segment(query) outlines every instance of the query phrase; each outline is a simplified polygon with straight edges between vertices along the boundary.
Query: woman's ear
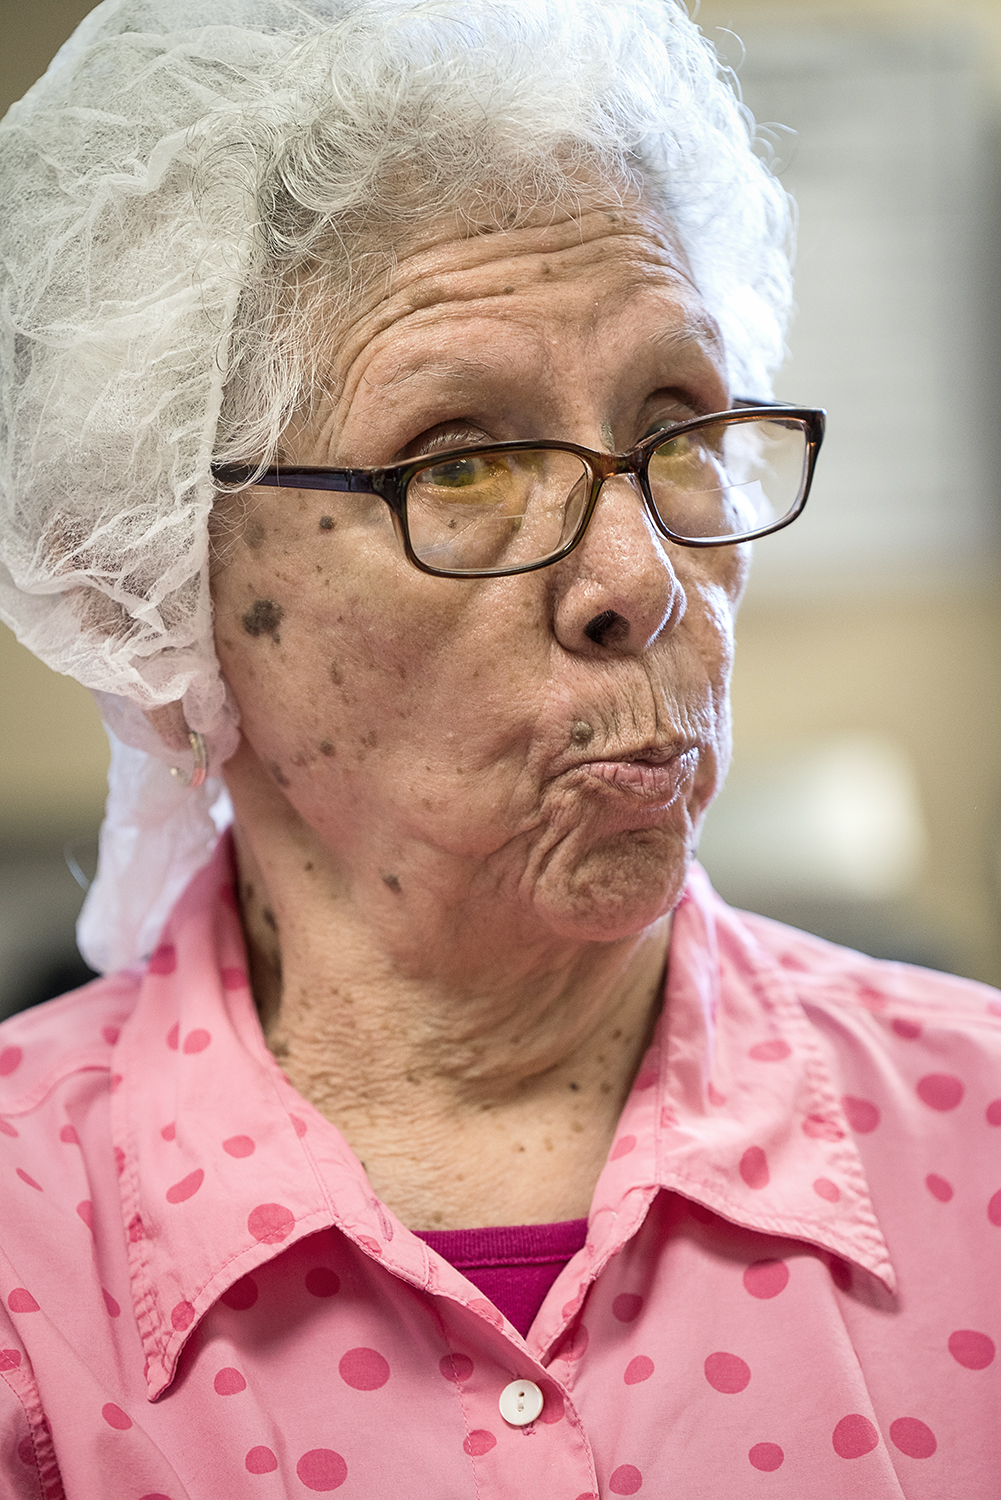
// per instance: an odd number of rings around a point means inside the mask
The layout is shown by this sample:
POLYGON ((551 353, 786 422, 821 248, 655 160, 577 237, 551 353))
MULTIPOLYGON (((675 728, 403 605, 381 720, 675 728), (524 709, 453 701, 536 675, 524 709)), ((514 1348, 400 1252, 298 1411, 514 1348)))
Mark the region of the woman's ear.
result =
POLYGON ((185 718, 181 701, 176 700, 171 703, 155 709, 143 710, 144 716, 166 747, 174 751, 183 752, 190 750, 189 729, 185 718))

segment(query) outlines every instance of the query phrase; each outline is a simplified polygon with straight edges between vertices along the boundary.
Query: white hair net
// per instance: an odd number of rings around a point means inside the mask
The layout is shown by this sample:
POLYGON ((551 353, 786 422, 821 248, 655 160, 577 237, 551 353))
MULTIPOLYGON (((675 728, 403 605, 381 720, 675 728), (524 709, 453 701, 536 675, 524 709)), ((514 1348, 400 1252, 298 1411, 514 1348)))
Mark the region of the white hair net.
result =
POLYGON ((79 936, 86 959, 101 970, 134 963, 150 952, 174 899, 208 854, 229 813, 219 770, 237 744, 237 716, 214 654, 208 571, 212 460, 269 462, 290 419, 313 397, 321 369, 310 310, 322 304, 327 330, 367 277, 391 270, 393 235, 429 213, 455 212, 472 225, 507 223, 519 211, 572 194, 588 179, 642 189, 674 221, 707 304, 721 323, 735 385, 763 395, 780 352, 788 296, 788 202, 755 151, 751 121, 679 0, 104 0, 60 51, 45 75, 0 123, 0 362, 0 615, 41 659, 96 691, 113 747, 98 876, 86 900, 79 936), (143 713, 177 702, 209 747, 209 780, 197 790, 171 780, 170 765, 190 770, 192 758, 164 746, 143 713))

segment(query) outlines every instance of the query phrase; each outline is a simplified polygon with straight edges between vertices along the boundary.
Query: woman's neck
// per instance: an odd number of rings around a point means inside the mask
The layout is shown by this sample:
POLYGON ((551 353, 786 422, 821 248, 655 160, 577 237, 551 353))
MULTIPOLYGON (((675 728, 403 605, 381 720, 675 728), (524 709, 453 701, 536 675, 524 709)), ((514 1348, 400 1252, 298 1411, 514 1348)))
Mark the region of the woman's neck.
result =
POLYGON ((263 828, 238 820, 235 830, 241 904, 255 995, 269 1046, 296 1088, 347 1137, 382 1200, 410 1227, 427 1229, 551 1221, 585 1216, 622 1108, 658 1015, 670 922, 667 917, 636 937, 611 943, 528 942, 516 918, 506 923, 503 905, 480 911, 475 897, 425 892, 419 913, 411 913, 412 902, 393 903, 394 922, 373 919, 357 889, 315 846, 306 851, 300 829, 263 828))

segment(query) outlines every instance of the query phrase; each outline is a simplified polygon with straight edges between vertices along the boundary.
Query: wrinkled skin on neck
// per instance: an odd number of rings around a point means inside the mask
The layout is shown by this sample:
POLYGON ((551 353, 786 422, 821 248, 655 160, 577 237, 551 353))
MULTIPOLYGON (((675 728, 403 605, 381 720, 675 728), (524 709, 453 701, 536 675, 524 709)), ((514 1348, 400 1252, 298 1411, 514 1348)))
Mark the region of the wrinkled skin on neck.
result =
MULTIPOLYGON (((336 494, 260 489, 219 503, 213 585, 220 661, 241 709, 243 741, 226 774, 234 800, 244 919, 268 1041, 298 1088, 347 1134, 382 1197, 413 1227, 542 1221, 584 1214, 623 1102, 657 1016, 671 912, 681 893, 701 818, 726 773, 733 615, 745 582, 745 548, 683 549, 654 533, 630 479, 607 481, 586 538, 563 562, 530 574, 483 580, 433 579, 407 563, 383 502, 352 509, 336 494)), ((463 237, 447 226, 398 251, 396 271, 331 338, 329 396, 287 440, 286 458, 304 464, 372 466, 455 445, 544 437, 622 452, 659 425, 728 405, 720 341, 669 229, 638 204, 555 216, 506 232, 463 237)))

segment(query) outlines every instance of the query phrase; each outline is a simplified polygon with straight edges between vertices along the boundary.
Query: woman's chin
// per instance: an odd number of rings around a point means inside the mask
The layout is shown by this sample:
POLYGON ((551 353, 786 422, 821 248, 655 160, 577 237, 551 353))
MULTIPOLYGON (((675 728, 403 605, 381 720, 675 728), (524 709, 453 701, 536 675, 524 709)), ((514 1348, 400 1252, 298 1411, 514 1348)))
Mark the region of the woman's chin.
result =
POLYGON ((691 856, 681 839, 647 838, 633 841, 626 847, 598 849, 568 870, 557 859, 551 862, 534 890, 533 905, 538 916, 559 936, 583 941, 610 942, 636 935, 674 909, 683 893, 691 856))

